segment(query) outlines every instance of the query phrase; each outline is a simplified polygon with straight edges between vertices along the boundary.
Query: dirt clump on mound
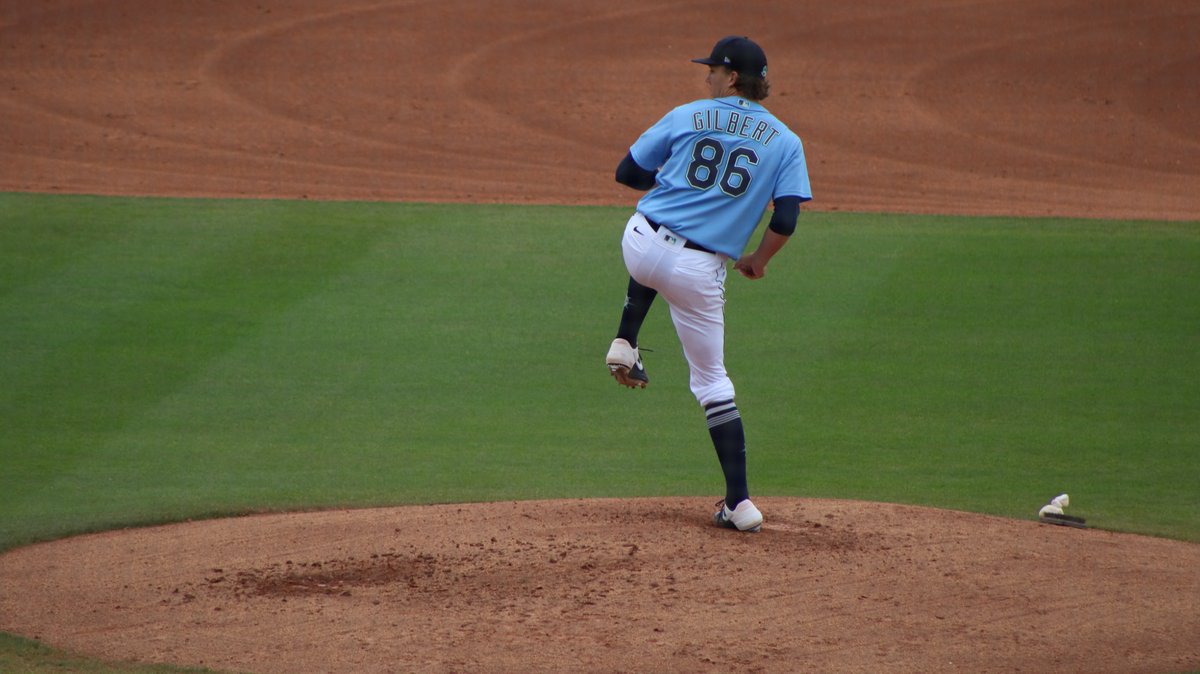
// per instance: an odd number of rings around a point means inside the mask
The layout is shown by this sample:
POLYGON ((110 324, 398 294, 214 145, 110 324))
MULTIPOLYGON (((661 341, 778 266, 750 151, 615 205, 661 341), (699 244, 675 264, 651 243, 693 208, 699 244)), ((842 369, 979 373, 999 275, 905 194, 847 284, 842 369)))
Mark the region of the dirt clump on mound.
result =
POLYGON ((0 628, 101 657, 171 662, 261 673, 311 671, 391 672, 850 671, 1026 671, 1155 672, 1186 670, 1200 665, 1200 618, 1193 603, 1200 594, 1200 545, 924 508, 841 501, 760 498, 768 522, 760 534, 744 534, 712 526, 707 499, 671 498, 446 505, 255 516, 90 535, 19 549, 0 557, 0 587, 21 589, 0 596, 0 628))

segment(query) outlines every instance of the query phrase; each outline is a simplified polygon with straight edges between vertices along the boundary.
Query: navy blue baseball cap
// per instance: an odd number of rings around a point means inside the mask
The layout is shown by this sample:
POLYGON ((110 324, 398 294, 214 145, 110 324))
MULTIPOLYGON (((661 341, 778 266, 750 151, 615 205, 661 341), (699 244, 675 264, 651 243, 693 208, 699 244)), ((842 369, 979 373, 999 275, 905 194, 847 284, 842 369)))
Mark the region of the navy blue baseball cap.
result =
POLYGON ((710 56, 706 58, 692 59, 692 62, 708 65, 723 65, 732 70, 747 76, 760 77, 765 77, 767 73, 767 60, 764 52, 760 46, 747 37, 741 36, 728 36, 719 40, 715 45, 710 56))

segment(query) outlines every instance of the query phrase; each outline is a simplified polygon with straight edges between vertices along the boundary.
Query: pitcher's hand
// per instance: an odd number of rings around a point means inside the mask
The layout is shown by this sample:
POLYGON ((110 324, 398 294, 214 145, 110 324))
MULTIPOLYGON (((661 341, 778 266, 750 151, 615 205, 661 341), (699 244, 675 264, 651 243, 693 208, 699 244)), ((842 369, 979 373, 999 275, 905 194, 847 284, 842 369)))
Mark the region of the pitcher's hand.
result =
POLYGON ((755 254, 750 254, 742 257, 737 260, 734 265, 735 269, 745 277, 752 280, 762 279, 766 272, 766 262, 760 262, 755 254))

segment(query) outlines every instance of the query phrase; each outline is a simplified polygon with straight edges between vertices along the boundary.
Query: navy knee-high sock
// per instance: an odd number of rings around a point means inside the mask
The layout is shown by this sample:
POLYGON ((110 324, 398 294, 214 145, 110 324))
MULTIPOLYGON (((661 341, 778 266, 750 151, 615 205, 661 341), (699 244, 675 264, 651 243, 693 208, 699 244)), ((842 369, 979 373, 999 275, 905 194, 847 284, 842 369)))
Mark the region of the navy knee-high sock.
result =
POLYGON ((741 416, 733 400, 713 402, 705 406, 705 412, 710 435, 725 478, 726 486, 725 504, 732 510, 737 504, 749 497, 746 472, 745 436, 741 416))
POLYGON ((638 335, 654 299, 657 295, 657 290, 640 284, 630 277, 626 298, 616 337, 627 340, 630 345, 636 347, 638 343, 638 335))

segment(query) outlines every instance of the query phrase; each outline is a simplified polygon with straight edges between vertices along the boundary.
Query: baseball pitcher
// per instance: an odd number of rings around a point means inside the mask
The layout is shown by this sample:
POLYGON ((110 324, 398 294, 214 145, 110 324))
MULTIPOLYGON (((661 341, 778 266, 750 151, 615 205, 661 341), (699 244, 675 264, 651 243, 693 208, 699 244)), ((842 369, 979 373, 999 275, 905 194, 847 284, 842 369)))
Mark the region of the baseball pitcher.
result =
POLYGON ((711 96, 674 108, 640 136, 617 168, 616 181, 645 192, 624 230, 621 248, 630 279, 619 326, 605 361, 618 383, 633 388, 646 388, 648 378, 638 348, 638 334, 654 298, 664 296, 690 369, 690 389, 704 410, 709 432, 725 477, 726 493, 713 518, 716 525, 749 532, 760 531, 764 516, 750 500, 746 474, 745 436, 733 385, 724 368, 724 286, 727 260, 735 260, 734 268, 749 280, 762 279, 773 256, 783 247, 795 229, 801 203, 812 198, 801 139, 761 104, 768 94, 766 53, 748 37, 730 36, 717 41, 708 58, 692 59, 709 67, 706 80, 711 96), (773 215, 755 251, 743 253, 766 208, 773 201, 773 215))

